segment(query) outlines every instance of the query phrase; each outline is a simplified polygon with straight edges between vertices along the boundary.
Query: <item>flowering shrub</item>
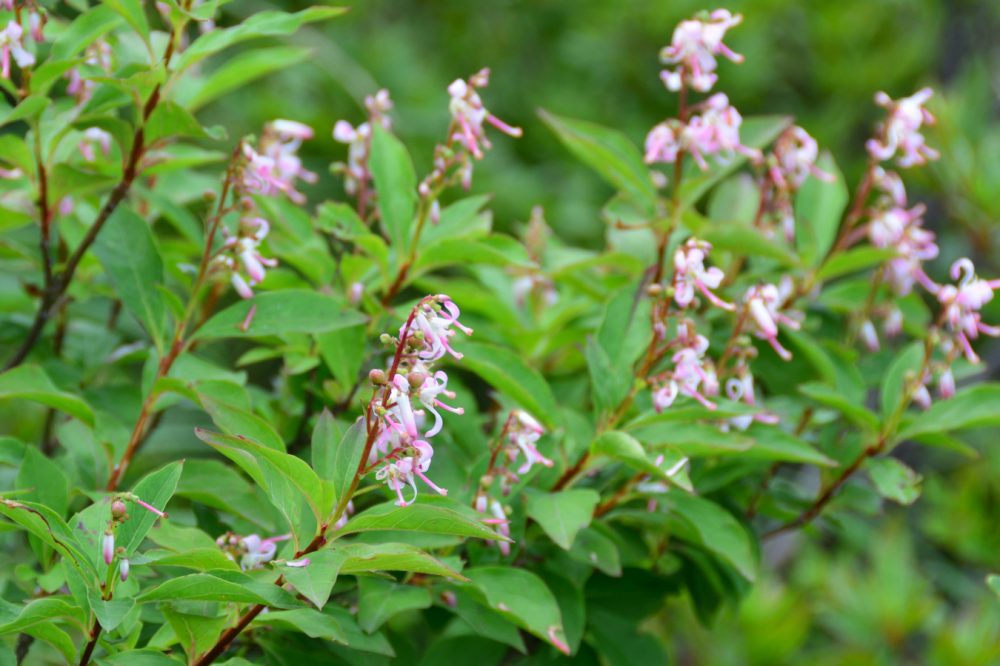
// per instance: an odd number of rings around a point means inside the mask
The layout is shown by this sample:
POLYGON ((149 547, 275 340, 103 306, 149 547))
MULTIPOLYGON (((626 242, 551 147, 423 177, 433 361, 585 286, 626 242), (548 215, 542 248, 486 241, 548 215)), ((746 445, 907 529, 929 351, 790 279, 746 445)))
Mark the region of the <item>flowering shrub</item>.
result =
POLYGON ((831 156, 787 116, 744 118, 718 88, 719 58, 742 63, 724 40, 743 18, 721 9, 681 22, 661 56, 665 89, 678 97, 678 114, 651 128, 643 149, 616 130, 543 112, 543 118, 567 148, 618 190, 606 207, 607 245, 600 252, 566 246, 550 233, 541 210, 514 236, 493 231, 487 196, 467 194, 493 143, 523 135, 489 111, 489 69, 441 86, 441 142, 419 170, 395 134, 390 92, 372 92, 363 119, 331 119, 326 128, 275 118, 255 136, 231 137, 196 120, 201 105, 284 64, 265 57, 207 64, 241 41, 286 34, 339 13, 331 8, 257 14, 234 26, 215 25, 217 3, 165 0, 151 14, 136 0, 53 10, 36 2, 1 2, 0 183, 5 308, 0 399, 24 411, 3 426, 5 523, 4 651, 44 663, 368 662, 395 656, 407 663, 465 657, 516 664, 566 658, 613 663, 664 663, 663 647, 637 629, 669 596, 686 593, 701 619, 746 595, 759 573, 761 543, 794 530, 829 530, 881 498, 909 505, 919 497, 921 476, 891 453, 903 441, 963 450, 954 432, 1000 423, 1000 385, 975 381, 982 338, 1000 335, 983 313, 1000 281, 979 276, 970 258, 942 256, 922 205, 909 202, 901 174, 940 156, 927 142, 929 88, 897 100, 875 95, 886 116, 865 145, 869 164, 852 195, 831 156), (330 171, 343 180, 346 201, 325 200, 298 152, 320 130, 347 147, 330 171))

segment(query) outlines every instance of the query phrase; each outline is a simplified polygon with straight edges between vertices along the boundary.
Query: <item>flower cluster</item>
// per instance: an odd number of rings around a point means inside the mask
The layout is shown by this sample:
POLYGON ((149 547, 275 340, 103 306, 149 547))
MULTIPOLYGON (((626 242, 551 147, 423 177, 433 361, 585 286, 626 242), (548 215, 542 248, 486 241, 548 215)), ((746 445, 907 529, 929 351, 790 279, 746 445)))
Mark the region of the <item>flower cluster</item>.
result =
POLYGON ((243 173, 243 187, 248 193, 271 196, 284 192, 294 202, 300 204, 305 202, 305 196, 296 190, 296 181, 301 180, 308 183, 315 183, 318 175, 305 169, 297 153, 303 141, 313 138, 313 131, 310 127, 299 122, 279 119, 266 124, 256 150, 246 141, 243 145, 243 150, 247 163, 243 173))
MULTIPOLYGON (((761 190, 761 207, 758 222, 762 221, 765 213, 776 220, 788 242, 793 242, 795 237, 794 196, 810 175, 828 183, 833 180, 833 176, 819 169, 816 164, 819 154, 818 143, 802 127, 792 126, 783 132, 776 141, 772 151, 764 159, 764 169, 760 184, 761 190)), ((765 227, 764 232, 773 236, 773 229, 765 227)))
POLYGON ((709 347, 708 339, 695 331, 694 321, 683 319, 677 325, 677 335, 671 342, 671 346, 680 346, 671 358, 674 368, 651 379, 654 388, 652 396, 653 406, 659 412, 671 406, 679 394, 693 398, 709 410, 715 410, 717 406, 707 398, 717 395, 719 391, 719 385, 714 363, 706 354, 709 347))
MULTIPOLYGON (((510 533, 507 512, 503 505, 492 493, 492 487, 498 478, 500 486, 499 491, 501 496, 508 496, 514 484, 536 464, 551 468, 554 463, 538 450, 537 443, 546 431, 535 418, 523 410, 515 409, 510 412, 495 446, 492 450, 488 467, 481 479, 472 505, 478 512, 487 516, 484 520, 485 524, 495 525, 502 536, 509 537, 510 533), (520 460, 520 465, 516 471, 510 469, 520 460)), ((510 544, 504 540, 496 544, 504 557, 510 554, 510 544)))
POLYGON ((650 163, 674 163, 682 153, 689 153, 701 169, 706 170, 710 167, 705 157, 714 155, 721 161, 731 160, 738 153, 758 162, 762 156, 760 151, 744 146, 740 139, 741 114, 730 104, 727 95, 718 92, 694 108, 701 113, 692 116, 686 123, 676 119, 669 119, 655 126, 647 136, 645 144, 645 162, 650 163))
POLYGON ((868 141, 866 147, 872 159, 882 163, 898 155, 896 161, 899 166, 904 168, 922 165, 931 160, 936 160, 939 156, 938 152, 926 145, 924 136, 920 132, 921 126, 935 123, 935 117, 923 106, 933 94, 932 88, 924 88, 911 96, 894 101, 884 92, 878 92, 875 97, 876 104, 888 110, 888 116, 879 128, 879 136, 868 141))
MULTIPOLYGON (((1000 327, 983 323, 980 311, 985 304, 992 300, 995 290, 1000 289, 1000 279, 985 280, 977 276, 973 262, 967 258, 961 258, 951 265, 950 275, 952 279, 957 281, 957 285, 944 285, 937 288, 936 295, 942 308, 942 317, 946 332, 954 341, 970 363, 979 363, 979 358, 972 347, 971 341, 975 339, 981 334, 1000 338, 1000 327)), ((950 393, 954 393, 954 380, 949 371, 949 377, 950 393)))
POLYGON ((785 361, 792 359, 792 354, 780 344, 777 339, 779 322, 794 330, 798 330, 800 322, 779 311, 786 298, 787 294, 782 294, 778 286, 770 284, 751 287, 745 295, 744 300, 757 337, 766 340, 778 355, 785 361))
POLYGON ((369 119, 355 127, 345 120, 337 121, 333 129, 333 139, 348 146, 348 157, 346 163, 335 163, 332 169, 344 175, 344 189, 347 194, 359 197, 360 201, 364 202, 370 189, 371 175, 369 168, 370 143, 373 125, 378 125, 387 130, 391 130, 392 122, 389 112, 394 107, 388 91, 382 88, 376 94, 366 96, 364 103, 369 119))
POLYGON ((414 501, 418 493, 416 478, 440 494, 447 495, 447 490, 438 486, 426 476, 434 456, 434 449, 428 440, 440 432, 443 422, 439 409, 462 415, 465 410, 444 403, 441 397, 453 399, 456 395, 447 388, 448 377, 444 371, 433 371, 432 364, 449 354, 456 358, 462 358, 452 347, 450 341, 457 329, 468 335, 473 331, 458 322, 459 309, 446 294, 422 298, 402 327, 396 344, 397 352, 389 373, 374 369, 370 376, 374 385, 383 389, 380 395, 377 391, 369 408, 369 436, 372 442, 368 459, 369 468, 377 468, 376 479, 385 482, 397 497, 397 505, 406 506, 414 501), (408 485, 414 493, 410 499, 405 499, 402 489, 408 485), (428 424, 428 414, 433 417, 433 424, 428 424))
POLYGON ((262 282, 266 275, 266 267, 275 267, 277 263, 276 259, 264 257, 260 249, 260 245, 269 232, 270 226, 265 219, 251 214, 252 210, 241 216, 237 232, 226 237, 221 255, 216 260, 230 272, 230 281, 237 294, 246 300, 253 297, 252 287, 262 282))
POLYGON ((697 293, 702 294, 711 304, 726 310, 734 310, 736 306, 722 300, 712 291, 720 286, 725 276, 722 270, 717 267, 706 268, 704 264, 712 247, 710 243, 692 237, 675 252, 674 259, 675 270, 673 279, 674 299, 677 305, 682 308, 690 307, 697 293))
POLYGON ((734 15, 725 9, 719 9, 710 13, 680 22, 673 33, 671 44, 661 50, 660 57, 664 65, 675 65, 674 69, 666 69, 661 72, 661 79, 668 90, 676 92, 687 86, 699 92, 706 92, 714 86, 718 78, 715 72, 717 65, 716 56, 721 55, 736 63, 743 63, 743 57, 729 49, 723 42, 726 32, 742 22, 742 15, 734 15))

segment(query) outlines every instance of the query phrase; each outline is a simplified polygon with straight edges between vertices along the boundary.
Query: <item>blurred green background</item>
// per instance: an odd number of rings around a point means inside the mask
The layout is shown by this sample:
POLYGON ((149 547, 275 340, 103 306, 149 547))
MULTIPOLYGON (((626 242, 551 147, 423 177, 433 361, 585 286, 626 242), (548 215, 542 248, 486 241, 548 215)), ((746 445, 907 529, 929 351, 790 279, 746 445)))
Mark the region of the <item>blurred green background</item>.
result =
MULTIPOLYGON (((537 118, 537 108, 618 127, 640 145, 650 127, 675 111, 676 100, 659 83, 657 55, 678 21, 708 6, 690 1, 586 0, 435 0, 431 2, 347 2, 352 11, 336 21, 302 31, 293 44, 313 50, 310 59, 212 104, 200 113, 205 123, 226 125, 231 136, 255 132, 268 119, 285 116, 311 124, 319 135, 303 151, 308 164, 324 178, 307 192, 313 202, 343 196, 327 165, 345 157, 345 148, 331 140, 330 131, 336 119, 363 120, 362 98, 383 86, 392 92, 397 131, 413 152, 419 173, 427 172, 432 149, 447 128, 447 83, 490 65, 494 78, 482 98, 493 113, 526 131, 520 141, 497 135, 494 149, 477 168, 474 191, 493 193, 497 227, 510 229, 527 219, 532 206, 544 205, 548 221, 566 243, 598 247, 605 232, 598 212, 611 190, 569 156, 537 118)), ((985 433, 976 460, 936 450, 898 452, 928 477, 924 497, 906 509, 876 507, 846 526, 844 538, 834 541, 815 533, 779 543, 765 554, 771 567, 743 607, 723 612, 710 627, 699 627, 685 601, 670 604, 646 631, 669 644, 679 664, 1000 664, 1000 604, 982 582, 987 571, 1000 571, 1000 433, 985 433)), ((945 155, 933 168, 905 173, 912 200, 928 203, 927 225, 940 233, 943 258, 973 255, 983 275, 1000 275, 1000 123, 1000 3, 995 0, 756 0, 718 4, 744 14, 745 20, 725 41, 747 59, 745 65, 721 64, 719 85, 743 114, 790 113, 834 155, 853 183, 864 164, 863 142, 880 115, 871 98, 878 89, 898 98, 932 84, 939 92, 931 106, 941 119, 928 141, 945 155)), ((233 2, 223 9, 233 18, 273 6, 293 10, 310 4, 291 0, 279 3, 233 2)), ((984 354, 991 375, 998 376, 1000 347, 984 354)))

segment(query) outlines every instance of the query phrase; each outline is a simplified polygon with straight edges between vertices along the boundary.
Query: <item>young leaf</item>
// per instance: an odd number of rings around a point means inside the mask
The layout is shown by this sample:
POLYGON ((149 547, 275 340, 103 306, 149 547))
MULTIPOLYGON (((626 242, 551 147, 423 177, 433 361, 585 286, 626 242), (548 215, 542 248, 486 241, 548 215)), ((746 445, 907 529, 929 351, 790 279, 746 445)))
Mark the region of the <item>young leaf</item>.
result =
POLYGON ((567 550, 571 547, 578 532, 590 524, 594 511, 601 498, 596 491, 588 489, 570 489, 548 494, 530 488, 527 492, 526 514, 538 523, 553 541, 562 548, 567 550))
POLYGON ((158 288, 163 282, 163 264, 152 233, 148 223, 125 206, 119 206, 107 221, 94 246, 94 250, 114 285, 117 293, 126 307, 145 327, 160 349, 166 344, 168 325, 167 306, 158 288))
POLYGON ((375 188, 378 194, 377 203, 380 219, 392 246, 402 253, 406 252, 410 243, 411 228, 417 203, 417 180, 412 161, 403 143, 378 123, 374 123, 370 148, 370 167, 375 188))

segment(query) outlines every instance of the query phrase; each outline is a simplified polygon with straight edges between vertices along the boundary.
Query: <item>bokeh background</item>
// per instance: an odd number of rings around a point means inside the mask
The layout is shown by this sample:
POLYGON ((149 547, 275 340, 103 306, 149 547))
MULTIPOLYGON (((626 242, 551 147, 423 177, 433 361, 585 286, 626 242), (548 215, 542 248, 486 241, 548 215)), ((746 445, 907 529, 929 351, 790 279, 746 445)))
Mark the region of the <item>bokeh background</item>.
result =
MULTIPOLYGON (((538 119, 537 108, 618 127, 639 144, 650 127, 675 111, 675 99, 659 84, 657 55, 679 20, 708 6, 686 0, 493 0, 375 1, 342 3, 352 8, 343 18, 300 32, 292 46, 310 48, 310 58, 204 108, 202 120, 226 126, 231 136, 254 132, 269 118, 288 117, 311 124, 320 136, 303 151, 308 162, 324 178, 307 192, 314 202, 341 197, 340 187, 327 168, 345 155, 329 134, 336 119, 362 120, 362 98, 383 86, 393 93, 397 132, 413 151, 419 172, 427 171, 432 149, 447 127, 447 83, 489 65, 494 74, 484 99, 494 114, 526 130, 520 141, 503 138, 477 170, 475 190, 492 193, 497 227, 516 228, 538 204, 563 242, 588 246, 600 245, 605 230, 598 213, 611 190, 568 155, 538 119)), ((708 625, 698 622, 685 599, 674 600, 645 628, 645 639, 664 642, 680 664, 1000 664, 1000 601, 985 588, 984 575, 1000 568, 1000 433, 982 433, 975 458, 941 450, 900 450, 899 454, 926 475, 924 496, 911 508, 876 507, 846 525, 841 539, 795 536, 766 553, 768 571, 742 607, 725 610, 708 625)), ((747 58, 744 65, 721 64, 719 87, 744 114, 790 113, 834 155, 852 183, 864 164, 863 143, 880 114, 871 99, 877 89, 899 98, 929 84, 939 91, 931 106, 941 119, 928 138, 945 156, 932 168, 906 174, 912 200, 928 203, 927 225, 940 233, 943 257, 973 256, 984 275, 1000 275, 1000 3, 995 0, 754 0, 719 4, 746 16, 726 42, 747 58)), ((242 0, 224 7, 233 18, 273 6, 293 10, 311 3, 288 0, 271 3, 242 0)), ((1000 348, 986 350, 988 372, 998 376, 1000 348)))

